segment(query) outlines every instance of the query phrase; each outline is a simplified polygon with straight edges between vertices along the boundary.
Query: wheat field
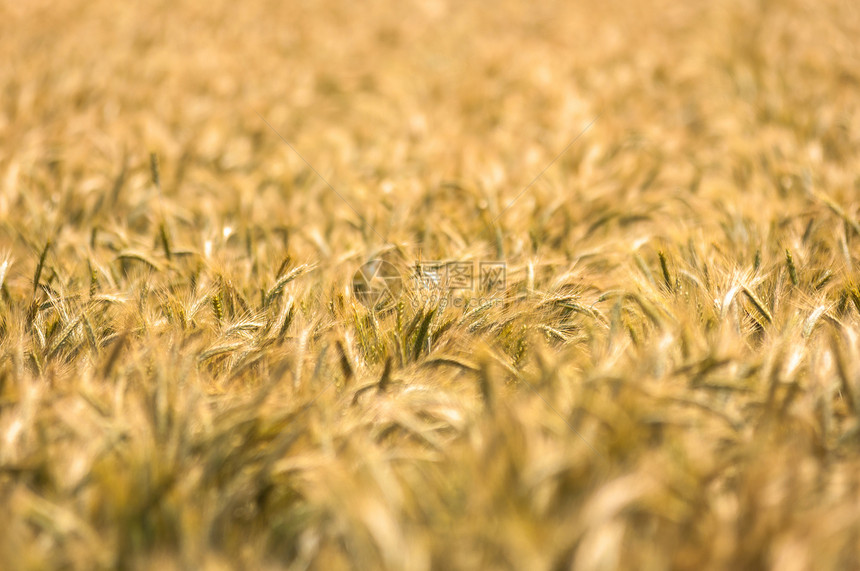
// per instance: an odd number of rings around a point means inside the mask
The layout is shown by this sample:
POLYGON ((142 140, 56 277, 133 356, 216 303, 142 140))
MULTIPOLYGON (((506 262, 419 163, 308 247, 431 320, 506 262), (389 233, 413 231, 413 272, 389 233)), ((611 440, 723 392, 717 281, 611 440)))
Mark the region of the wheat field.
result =
POLYGON ((615 569, 860 569, 860 42, 860 7, 846 0, 589 3, 463 0, 232 2, 33 1, 0 3, 0 556, 2 570, 71 569, 408 569, 610 570, 615 569), (454 290, 455 268, 473 281, 454 290), (361 271, 385 266, 391 281, 361 271))

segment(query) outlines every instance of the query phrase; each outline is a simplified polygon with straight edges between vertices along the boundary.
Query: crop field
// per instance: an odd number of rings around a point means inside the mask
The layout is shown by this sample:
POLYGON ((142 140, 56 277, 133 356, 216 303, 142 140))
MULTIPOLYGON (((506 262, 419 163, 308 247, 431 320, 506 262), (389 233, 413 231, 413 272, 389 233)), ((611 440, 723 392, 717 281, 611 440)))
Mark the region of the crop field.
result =
POLYGON ((860 569, 860 41, 860 6, 847 0, 525 2, 461 0, 180 1, 0 1, 0 570, 473 569, 548 570, 860 569))

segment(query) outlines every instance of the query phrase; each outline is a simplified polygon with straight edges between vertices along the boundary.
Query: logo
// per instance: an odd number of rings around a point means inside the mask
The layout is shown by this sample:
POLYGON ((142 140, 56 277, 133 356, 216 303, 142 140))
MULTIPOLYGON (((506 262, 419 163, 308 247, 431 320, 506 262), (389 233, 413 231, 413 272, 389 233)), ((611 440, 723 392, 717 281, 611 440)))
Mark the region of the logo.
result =
POLYGON ((352 283, 354 295, 362 305, 371 309, 380 309, 396 301, 400 294, 402 286, 400 272, 391 264, 381 259, 374 259, 361 266, 354 275, 352 283))

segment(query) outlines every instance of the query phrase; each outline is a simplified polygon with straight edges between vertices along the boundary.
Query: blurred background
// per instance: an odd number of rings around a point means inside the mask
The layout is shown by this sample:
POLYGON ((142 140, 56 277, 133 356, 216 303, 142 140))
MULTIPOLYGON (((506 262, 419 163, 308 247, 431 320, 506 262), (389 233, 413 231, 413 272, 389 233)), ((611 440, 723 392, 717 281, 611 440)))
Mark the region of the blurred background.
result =
MULTIPOLYGON (((638 202, 641 190, 692 189, 724 193, 727 186, 754 194, 797 191, 804 164, 839 198, 857 191, 856 151, 858 139, 858 8, 851 2, 776 1, 543 3, 424 0, 404 2, 151 2, 130 4, 98 1, 4 3, 0 8, 0 103, 0 216, 27 213, 31 228, 57 226, 56 217, 89 218, 125 163, 129 188, 113 210, 132 225, 150 192, 134 193, 147 185, 149 152, 160 156, 165 197, 178 217, 189 204, 208 213, 198 224, 229 225, 232 212, 250 224, 312 227, 327 240, 349 239, 349 235, 330 236, 336 222, 363 225, 266 123, 276 130, 382 234, 410 244, 430 240, 418 217, 431 216, 464 230, 478 205, 497 215, 596 116, 594 130, 571 147, 504 218, 530 215, 562 194, 574 201, 638 202), (62 212, 37 208, 39 199, 63 204, 62 212)), ((750 217, 762 205, 750 197, 750 217)))

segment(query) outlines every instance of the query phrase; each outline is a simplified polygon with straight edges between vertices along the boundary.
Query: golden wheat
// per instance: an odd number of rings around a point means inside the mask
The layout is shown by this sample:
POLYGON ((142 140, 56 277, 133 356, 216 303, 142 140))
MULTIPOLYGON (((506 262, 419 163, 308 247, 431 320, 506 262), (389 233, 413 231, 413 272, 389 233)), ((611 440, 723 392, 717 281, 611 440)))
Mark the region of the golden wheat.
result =
POLYGON ((413 2, 162 2, 134 4, 97 1, 0 5, 0 434, 0 569, 811 569, 860 569, 860 114, 858 109, 860 12, 851 2, 801 0, 680 4, 659 0, 641 3, 413 2), (404 280, 376 306, 354 292, 355 273, 371 260, 385 260, 404 280), (474 282, 450 294, 440 287, 470 275, 474 282), (448 263, 449 281, 434 281, 434 262, 448 263))

